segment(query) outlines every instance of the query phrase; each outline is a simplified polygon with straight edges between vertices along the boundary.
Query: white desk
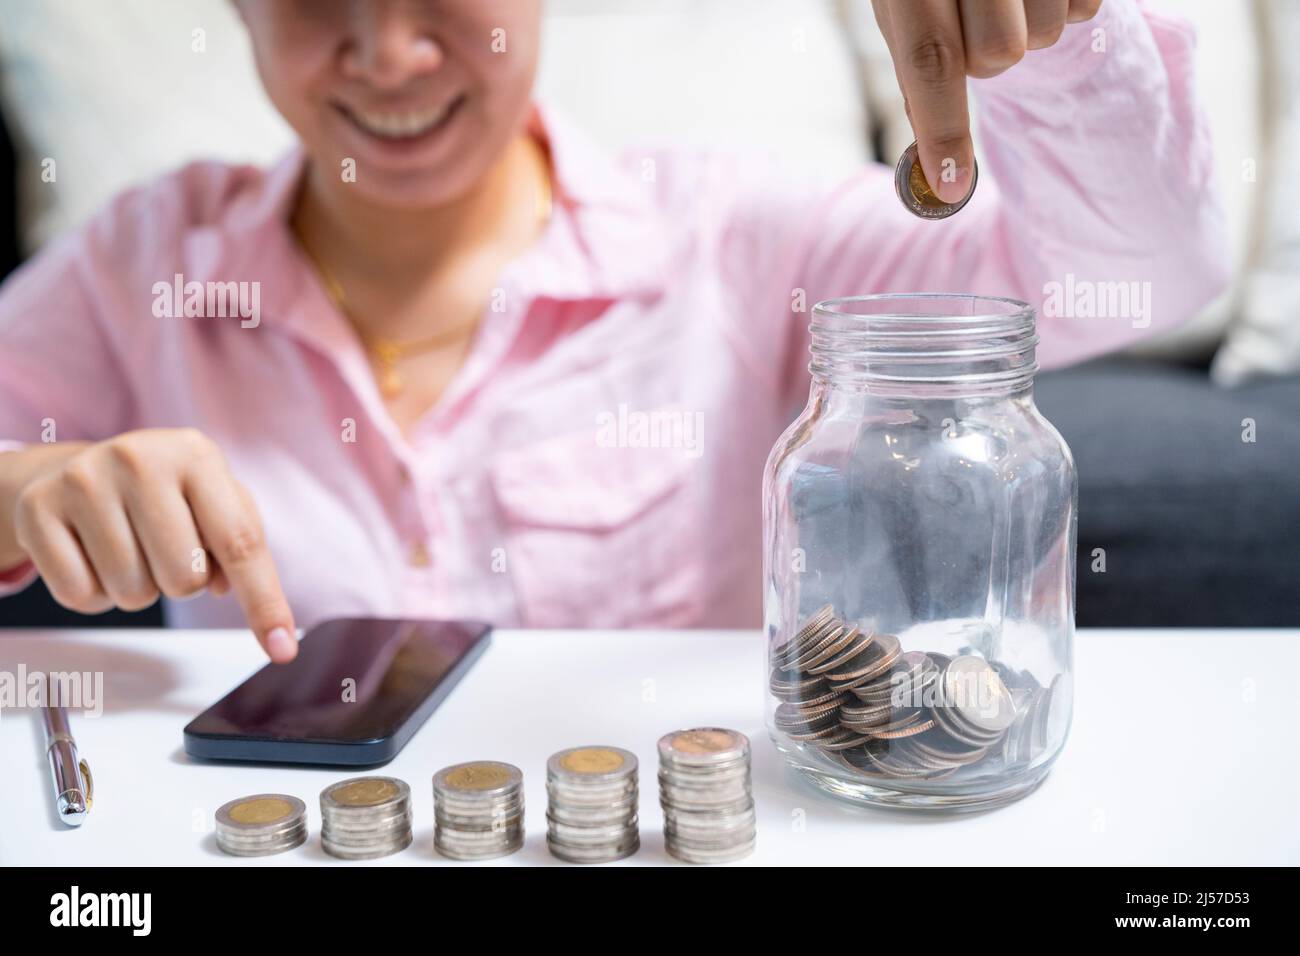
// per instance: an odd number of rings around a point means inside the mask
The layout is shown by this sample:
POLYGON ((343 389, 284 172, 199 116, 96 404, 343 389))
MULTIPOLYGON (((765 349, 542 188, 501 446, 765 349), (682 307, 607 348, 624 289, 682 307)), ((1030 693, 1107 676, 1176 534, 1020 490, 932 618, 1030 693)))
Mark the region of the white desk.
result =
MULTIPOLYGON (((733 727, 751 735, 759 831, 752 864, 1271 864, 1300 864, 1300 770, 1296 742, 1300 631, 1081 631, 1077 643, 1076 709, 1071 741, 1045 784, 1027 799, 994 812, 944 817, 857 809, 826 798, 787 770, 762 729, 763 657, 758 632, 498 632, 486 655, 394 761, 382 770, 412 785, 416 843, 379 864, 451 865, 432 850, 432 774, 443 765, 478 758, 503 759, 524 769, 528 839, 524 850, 490 865, 555 864, 545 847, 545 761, 556 750, 590 742, 630 748, 641 760, 641 852, 615 865, 666 864, 655 784, 657 738, 669 730, 705 724, 733 727)), ((0 790, 0 864, 338 865, 319 848, 319 791, 349 771, 196 764, 182 752, 183 724, 262 664, 260 652, 245 631, 0 631, 0 670, 104 670, 106 709, 98 720, 73 715, 74 732, 95 776, 95 806, 85 827, 70 830, 55 821, 37 714, 25 710, 0 713, 0 753, 6 779, 0 790), (308 844, 280 856, 243 861, 221 854, 211 833, 214 810, 229 798, 268 790, 296 794, 309 805, 308 844)))

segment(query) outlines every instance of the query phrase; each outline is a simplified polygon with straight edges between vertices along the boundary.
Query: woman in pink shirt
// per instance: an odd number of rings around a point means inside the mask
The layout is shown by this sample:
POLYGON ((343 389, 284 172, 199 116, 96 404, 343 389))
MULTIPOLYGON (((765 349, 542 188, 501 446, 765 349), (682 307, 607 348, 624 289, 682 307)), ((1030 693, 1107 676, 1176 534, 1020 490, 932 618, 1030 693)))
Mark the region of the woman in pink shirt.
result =
POLYGON ((249 625, 275 661, 294 657, 294 627, 339 614, 471 618, 527 627, 753 625, 760 615, 760 485, 764 456, 807 394, 807 308, 823 297, 886 291, 956 291, 1018 297, 1040 306, 1053 283, 1149 281, 1149 308, 1141 318, 1041 315, 1039 361, 1049 367, 1099 354, 1186 319, 1223 286, 1222 218, 1209 192, 1210 144, 1193 95, 1190 30, 1125 0, 929 0, 876 0, 928 175, 946 200, 966 195, 972 166, 965 78, 973 75, 987 159, 977 194, 958 216, 940 223, 912 219, 894 197, 890 170, 874 166, 837 185, 804 180, 750 157, 659 151, 607 158, 532 96, 540 1, 239 0, 268 93, 301 138, 301 147, 270 171, 200 162, 118 198, 87 227, 53 245, 9 280, 0 299, 0 588, 16 589, 41 573, 58 601, 80 611, 143 607, 165 594, 172 625, 249 625))

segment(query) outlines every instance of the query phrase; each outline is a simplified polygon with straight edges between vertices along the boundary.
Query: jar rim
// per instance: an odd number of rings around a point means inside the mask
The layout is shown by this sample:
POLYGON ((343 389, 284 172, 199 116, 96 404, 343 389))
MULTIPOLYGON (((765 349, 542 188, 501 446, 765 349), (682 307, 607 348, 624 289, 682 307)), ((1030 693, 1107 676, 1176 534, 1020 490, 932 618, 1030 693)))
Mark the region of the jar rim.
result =
POLYGON ((1013 320, 1033 317, 1035 309, 1026 302, 1008 297, 960 293, 938 293, 915 292, 911 293, 880 293, 835 297, 819 301, 813 306, 813 313, 840 319, 903 319, 920 323, 969 322, 984 320, 1013 320), (996 310, 945 311, 929 313, 902 311, 862 311, 844 307, 856 303, 920 302, 926 300, 941 302, 990 303, 1003 307, 996 310))
POLYGON ((809 368, 815 380, 882 389, 904 389, 921 385, 940 386, 949 390, 1018 390, 1028 386, 1037 367, 1034 350, 1038 342, 1034 307, 1014 298, 958 293, 918 293, 856 295, 817 302, 809 327, 812 361, 809 368))

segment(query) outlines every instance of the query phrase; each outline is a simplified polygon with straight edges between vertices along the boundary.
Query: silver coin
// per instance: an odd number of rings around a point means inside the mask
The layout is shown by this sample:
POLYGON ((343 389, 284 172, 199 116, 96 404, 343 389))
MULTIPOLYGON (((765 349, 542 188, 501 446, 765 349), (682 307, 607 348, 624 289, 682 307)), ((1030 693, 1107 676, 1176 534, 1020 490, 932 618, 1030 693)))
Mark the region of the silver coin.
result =
POLYGON ((683 862, 695 864, 717 864, 731 862, 748 857, 753 851, 757 842, 752 838, 736 845, 718 848, 702 847, 674 842, 666 843, 666 851, 675 858, 683 862))
POLYGON ((818 746, 825 751, 832 751, 846 750, 864 744, 870 739, 867 735, 859 733, 853 730, 846 729, 843 735, 818 742, 818 746))
POLYGON ((944 735, 939 729, 930 733, 907 741, 909 747, 936 760, 957 763, 965 765, 977 762, 986 756, 990 748, 986 745, 972 748, 961 744, 944 735))
POLYGON ((445 832, 435 833, 434 849, 441 855, 451 859, 462 861, 478 861, 504 857, 518 851, 523 845, 524 841, 522 832, 498 843, 479 847, 467 847, 454 843, 447 842, 445 832))
POLYGON ((1064 674, 1056 674, 1045 691, 1038 715, 1033 725, 1032 736, 1034 757, 1044 752, 1052 740, 1062 738, 1065 733, 1070 711, 1069 686, 1064 674))
POLYGON ((793 676, 777 667, 772 673, 769 682, 769 688, 772 694, 779 699, 794 702, 815 698, 824 694, 829 690, 829 683, 822 677, 813 677, 793 676))
POLYGON ((847 640, 842 640, 837 646, 837 652, 829 656, 821 656, 817 662, 804 667, 807 673, 817 675, 834 673, 842 669, 851 662, 857 660, 870 649, 876 636, 871 632, 863 633, 856 627, 849 627, 846 632, 847 640))
POLYGON ((890 740, 908 738, 924 733, 936 726, 933 718, 925 717, 918 711, 906 718, 886 725, 871 728, 866 734, 874 739, 890 740))
POLYGON ((809 742, 826 740, 837 736, 841 731, 841 726, 838 721, 833 721, 827 725, 798 731, 786 731, 786 736, 793 741, 809 742))
POLYGON ((852 629, 846 629, 839 620, 831 622, 809 642, 807 649, 788 660, 784 666, 788 672, 807 671, 812 663, 822 660, 829 654, 833 655, 852 638, 852 629))
POLYGON ((897 707, 914 707, 921 706, 927 691, 939 676, 939 669, 925 652, 913 651, 902 654, 889 677, 879 689, 872 691, 873 684, 855 688, 854 693, 865 703, 877 703, 887 699, 897 707))
POLYGON ((735 813, 752 804, 753 799, 751 789, 735 790, 725 793, 706 794, 693 792, 684 792, 668 787, 663 787, 660 796, 660 806, 667 812, 702 812, 735 813))
POLYGON ((936 728, 953 741, 969 750, 987 748, 993 742, 1000 738, 1000 734, 992 738, 977 734, 969 728, 954 719, 952 710, 945 706, 938 706, 926 710, 927 714, 936 722, 936 728))
POLYGON ((804 707, 783 702, 777 706, 773 719, 777 726, 782 729, 790 729, 807 728, 835 720, 840 708, 838 695, 833 701, 813 707, 804 707))
POLYGON ((978 732, 1001 734, 1011 725, 1016 713, 1010 693, 993 668, 982 658, 971 656, 955 657, 945 669, 942 678, 944 699, 959 719, 978 732))
POLYGON ((460 829, 443 826, 435 829, 435 843, 468 851, 476 851, 504 847, 523 837, 524 829, 521 820, 512 825, 499 828, 481 829, 460 829))
POLYGON ((414 839, 409 829, 394 840, 362 845, 357 845, 335 842, 322 835, 322 849, 330 855, 340 859, 353 860, 365 860, 381 858, 399 852, 409 846, 414 839))
POLYGON ((836 618, 825 623, 799 640, 797 647, 790 648, 789 652, 773 659, 774 666, 788 673, 796 673, 800 670, 799 663, 836 638, 843 632, 842 624, 836 618))
POLYGON ((895 760, 890 759, 891 750, 887 748, 874 747, 868 743, 861 752, 873 767, 888 776, 895 777, 917 777, 926 775, 931 772, 924 768, 912 767, 895 760))
POLYGON ((860 723, 868 725, 888 722, 891 715, 896 711, 892 703, 886 703, 854 705, 844 704, 839 709, 839 716, 842 723, 860 723))
POLYGON ((626 842, 638 829, 638 818, 635 813, 626 818, 598 825, 571 823, 548 812, 547 816, 548 832, 552 838, 570 845, 581 846, 618 844, 626 842))
POLYGON ((754 831, 756 824, 756 815, 752 804, 743 811, 726 815, 674 812, 671 807, 665 811, 665 836, 670 839, 700 843, 725 843, 743 839, 754 831))
POLYGON ((846 690, 861 686, 888 672, 901 655, 901 643, 896 636, 889 634, 876 634, 866 652, 844 666, 842 670, 826 673, 833 689, 846 690))
POLYGON ((772 650, 771 657, 774 662, 788 662, 807 649, 808 641, 829 623, 835 621, 835 613, 832 605, 828 604, 823 606, 803 623, 792 639, 772 650))
POLYGON ((581 864, 610 862, 628 857, 636 853, 640 847, 639 834, 632 834, 629 839, 621 843, 603 846, 575 846, 553 839, 548 835, 547 845, 550 852, 558 859, 568 862, 581 864))
POLYGON ((893 752, 908 764, 934 771, 940 771, 954 769, 963 765, 958 761, 937 758, 925 752, 918 750, 911 745, 915 737, 898 742, 893 752))

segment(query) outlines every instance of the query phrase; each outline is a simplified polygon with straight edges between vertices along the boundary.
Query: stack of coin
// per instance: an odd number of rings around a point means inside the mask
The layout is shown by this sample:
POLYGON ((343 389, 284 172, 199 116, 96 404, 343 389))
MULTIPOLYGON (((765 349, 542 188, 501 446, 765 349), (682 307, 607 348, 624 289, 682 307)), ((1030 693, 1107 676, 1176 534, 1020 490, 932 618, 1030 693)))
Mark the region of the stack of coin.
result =
POLYGON ((741 858, 752 852, 755 844, 756 818, 751 786, 749 739, 739 732, 717 728, 702 728, 668 733, 658 743, 660 762, 660 800, 664 816, 665 847, 672 856, 689 863, 721 863, 741 858))
POLYGON ((307 837, 306 804, 296 797, 280 794, 259 794, 230 801, 217 809, 215 829, 217 844, 226 853, 238 856, 259 856, 275 854, 294 848, 304 843, 307 837))
POLYGON ((412 842, 410 791, 406 783, 393 777, 369 776, 348 779, 325 788, 320 795, 322 818, 322 847, 329 855, 345 859, 371 859, 386 856, 404 849, 412 842))
POLYGON ((483 860, 509 855, 522 847, 524 840, 524 805, 523 776, 519 769, 511 764, 491 761, 476 761, 445 767, 432 778, 435 809, 435 848, 441 855, 458 860, 483 860))
POLYGON ((1027 671, 1014 675, 1003 663, 990 663, 972 653, 953 657, 916 650, 904 652, 897 636, 863 631, 841 619, 828 604, 807 619, 790 640, 772 650, 770 691, 779 701, 774 718, 776 729, 794 743, 819 750, 832 761, 870 776, 939 780, 988 758, 1014 762, 1029 761, 1046 748, 1052 701, 1065 695, 1045 692, 1027 671))
POLYGON ((638 807, 638 763, 635 755, 618 747, 589 746, 562 751, 549 758, 547 770, 548 812, 548 847, 553 855, 568 862, 583 863, 607 862, 629 856, 639 850, 638 807))

